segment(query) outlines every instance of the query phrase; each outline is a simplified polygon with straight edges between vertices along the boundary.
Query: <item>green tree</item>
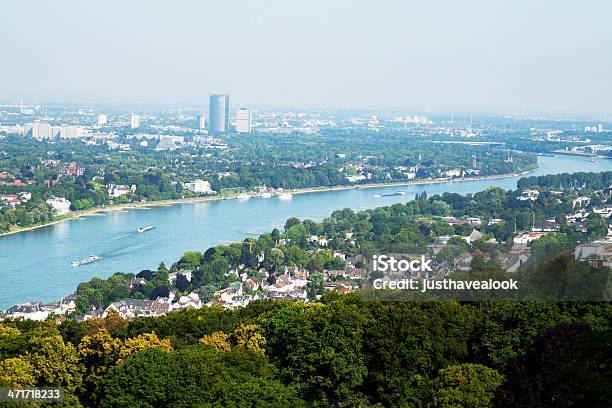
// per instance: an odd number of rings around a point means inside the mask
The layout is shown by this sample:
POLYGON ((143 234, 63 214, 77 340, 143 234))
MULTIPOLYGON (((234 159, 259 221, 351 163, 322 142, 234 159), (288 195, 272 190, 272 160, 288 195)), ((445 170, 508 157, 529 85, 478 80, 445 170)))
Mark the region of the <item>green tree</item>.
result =
POLYGON ((474 364, 468 363, 466 364, 454 365, 440 370, 437 378, 434 383, 433 398, 433 407, 446 408, 461 408, 465 407, 476 408, 488 408, 492 407, 492 402, 496 389, 503 383, 503 376, 493 369, 479 364, 474 364))

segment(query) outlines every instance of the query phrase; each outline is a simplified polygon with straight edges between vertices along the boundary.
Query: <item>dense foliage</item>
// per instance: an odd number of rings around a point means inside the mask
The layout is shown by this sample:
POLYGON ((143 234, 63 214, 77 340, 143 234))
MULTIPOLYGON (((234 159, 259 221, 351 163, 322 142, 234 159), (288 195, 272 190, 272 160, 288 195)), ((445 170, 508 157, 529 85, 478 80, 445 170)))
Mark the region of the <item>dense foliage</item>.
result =
POLYGON ((217 308, 179 311, 159 318, 140 318, 127 323, 114 315, 79 323, 69 320, 56 327, 54 323, 5 322, 0 325, 0 383, 13 386, 62 385, 73 404, 79 399, 84 406, 124 407, 187 406, 281 406, 352 407, 356 406, 459 407, 532 407, 609 406, 612 369, 609 362, 612 309, 609 304, 524 302, 390 302, 366 301, 358 294, 346 295, 328 294, 319 303, 305 304, 290 301, 253 303, 244 309, 230 311, 217 308))

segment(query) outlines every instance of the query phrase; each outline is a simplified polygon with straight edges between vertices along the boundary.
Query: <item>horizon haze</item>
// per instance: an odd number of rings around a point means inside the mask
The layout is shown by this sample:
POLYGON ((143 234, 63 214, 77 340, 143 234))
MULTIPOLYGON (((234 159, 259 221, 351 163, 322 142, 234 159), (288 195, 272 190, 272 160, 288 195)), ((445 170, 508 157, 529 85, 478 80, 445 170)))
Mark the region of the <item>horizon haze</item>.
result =
POLYGON ((0 70, 1 102, 17 102, 21 96, 29 103, 125 103, 205 106, 210 93, 230 93, 233 105, 302 106, 325 108, 444 110, 500 110, 612 114, 612 26, 606 21, 612 10, 612 3, 594 0, 577 3, 566 1, 518 1, 506 4, 481 0, 469 2, 438 1, 427 3, 389 0, 381 3, 342 0, 298 2, 250 0, 221 2, 182 1, 170 3, 159 1, 104 1, 82 2, 72 0, 57 2, 17 1, 0 5, 2 17, 0 52, 6 58, 0 70))

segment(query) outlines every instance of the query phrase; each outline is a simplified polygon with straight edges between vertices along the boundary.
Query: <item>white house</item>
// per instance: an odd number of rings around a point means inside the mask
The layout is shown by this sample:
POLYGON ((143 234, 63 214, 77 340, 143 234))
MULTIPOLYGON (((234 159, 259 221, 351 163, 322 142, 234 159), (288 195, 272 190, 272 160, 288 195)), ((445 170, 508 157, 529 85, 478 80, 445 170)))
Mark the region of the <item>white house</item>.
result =
POLYGON ((132 190, 129 186, 125 185, 121 185, 109 184, 106 186, 109 197, 114 199, 119 197, 125 195, 129 194, 132 190))
POLYGON ((19 304, 12 307, 8 309, 6 315, 11 318, 16 319, 32 320, 37 321, 42 321, 46 319, 49 315, 49 311, 44 309, 39 301, 26 304, 19 304))
POLYGON ((198 194, 210 194, 214 193, 214 192, 209 181, 198 179, 184 184, 184 188, 198 194))
POLYGON ((50 205, 53 209, 54 213, 57 215, 62 215, 66 214, 70 211, 70 207, 71 203, 70 201, 64 198, 55 197, 51 197, 46 200, 46 203, 50 205))

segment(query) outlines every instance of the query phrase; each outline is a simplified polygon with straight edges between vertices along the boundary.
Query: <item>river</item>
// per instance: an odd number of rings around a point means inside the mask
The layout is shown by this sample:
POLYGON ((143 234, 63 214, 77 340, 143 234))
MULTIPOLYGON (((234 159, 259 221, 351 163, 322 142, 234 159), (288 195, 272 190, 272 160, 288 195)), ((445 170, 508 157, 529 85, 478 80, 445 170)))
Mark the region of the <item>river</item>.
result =
MULTIPOLYGON (((155 269, 161 260, 169 265, 179 259, 185 250, 204 250, 214 245, 239 241, 246 237, 253 237, 281 226, 290 217, 309 218, 319 222, 335 210, 347 207, 358 210, 389 205, 410 200, 417 193, 426 191, 429 196, 449 192, 464 194, 477 192, 493 185, 513 190, 519 177, 511 177, 503 179, 484 180, 318 192, 295 195, 292 200, 284 201, 277 198, 263 199, 213 201, 103 213, 93 216, 63 222, 35 230, 0 237, 0 311, 14 304, 35 300, 46 302, 59 299, 63 296, 72 293, 78 284, 95 276, 105 278, 116 272, 138 272, 143 269, 155 269), (100 261, 79 267, 71 267, 70 262, 91 255, 102 256, 100 261), (405 195, 374 198, 375 194, 391 193, 402 190, 405 195), (154 230, 143 233, 136 232, 138 226, 156 225, 154 230)), ((559 156, 555 157, 539 157, 539 168, 529 175, 538 175, 585 171, 612 171, 612 160, 599 159, 594 162, 585 157, 559 156)))

